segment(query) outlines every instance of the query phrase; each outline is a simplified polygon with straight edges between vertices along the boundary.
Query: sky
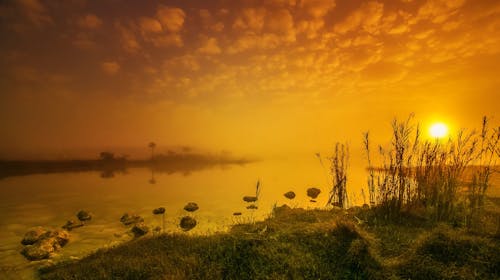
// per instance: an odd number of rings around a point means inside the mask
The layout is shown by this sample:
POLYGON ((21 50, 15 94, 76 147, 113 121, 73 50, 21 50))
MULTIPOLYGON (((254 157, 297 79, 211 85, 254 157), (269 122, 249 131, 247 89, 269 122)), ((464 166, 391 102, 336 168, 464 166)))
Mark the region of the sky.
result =
POLYGON ((416 121, 427 127, 434 121, 446 122, 452 131, 479 126, 483 115, 491 116, 498 125, 500 97, 500 0, 380 0, 376 1, 342 0, 181 0, 177 1, 87 0, 50 1, 46 0, 6 0, 0 3, 0 158, 53 157, 76 156, 105 149, 134 149, 147 153, 147 143, 155 141, 160 152, 168 147, 188 146, 211 151, 224 150, 246 155, 285 154, 299 151, 307 153, 331 149, 336 141, 362 147, 362 132, 369 130, 376 140, 387 140, 392 118, 405 118, 414 112, 416 121))

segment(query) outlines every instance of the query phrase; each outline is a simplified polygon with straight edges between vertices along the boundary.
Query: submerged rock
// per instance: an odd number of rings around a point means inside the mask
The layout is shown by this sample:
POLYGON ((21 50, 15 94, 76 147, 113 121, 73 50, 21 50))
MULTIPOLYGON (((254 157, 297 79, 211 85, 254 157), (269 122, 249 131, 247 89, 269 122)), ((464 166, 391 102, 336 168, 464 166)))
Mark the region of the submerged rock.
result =
POLYGON ((313 199, 316 199, 321 192, 321 190, 317 188, 313 188, 315 187, 307 189, 307 196, 308 196, 313 199))
POLYGON ((149 228, 145 223, 141 222, 140 223, 136 223, 132 228, 131 231, 134 235, 135 237, 139 237, 144 235, 148 233, 149 229, 149 228))
POLYGON ((144 219, 138 215, 125 213, 120 219, 121 222, 126 226, 128 226, 134 224, 140 223, 144 221, 144 219))
POLYGON ((188 216, 184 216, 181 220, 180 222, 180 226, 184 231, 188 231, 194 228, 197 224, 196 220, 193 218, 188 216))
POLYGON ((48 230, 41 227, 36 227, 25 233, 25 234, 21 242, 21 244, 26 245, 31 245, 35 243, 40 240, 42 236, 46 234, 48 231, 48 230))
POLYGON ((283 195, 287 198, 290 199, 290 200, 295 198, 296 196, 296 194, 292 191, 288 191, 290 192, 287 192, 283 195))
POLYGON ((254 205, 256 204, 252 204, 248 206, 245 208, 253 210, 258 209, 258 206, 254 205))
POLYGON ((248 203, 255 202, 259 199, 255 196, 244 196, 243 199, 245 202, 250 202, 248 203))
POLYGON ((71 231, 72 229, 84 226, 83 222, 76 222, 72 220, 68 220, 65 225, 62 226, 62 228, 68 231, 71 231))
POLYGON ((184 207, 184 211, 185 210, 189 212, 193 212, 199 209, 198 205, 196 204, 198 203, 190 202, 184 207))
POLYGON ((164 214, 165 213, 165 209, 164 207, 161 207, 154 209, 153 212, 154 215, 164 214))
POLYGON ((92 216, 89 212, 82 210, 77 213, 77 217, 80 221, 84 222, 82 221, 87 221, 91 220, 92 216))

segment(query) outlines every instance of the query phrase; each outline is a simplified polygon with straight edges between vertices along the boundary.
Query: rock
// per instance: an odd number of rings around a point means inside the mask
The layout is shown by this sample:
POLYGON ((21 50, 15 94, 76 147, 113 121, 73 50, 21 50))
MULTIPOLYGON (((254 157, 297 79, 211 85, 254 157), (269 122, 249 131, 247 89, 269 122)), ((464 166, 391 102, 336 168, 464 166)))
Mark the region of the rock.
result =
POLYGON ((31 245, 35 243, 39 240, 40 240, 42 236, 48 232, 49 231, 41 227, 36 227, 27 232, 24 236, 21 242, 21 244, 26 245, 31 245))
POLYGON ((56 230, 52 231, 46 231, 42 234, 38 236, 38 240, 34 243, 30 245, 25 246, 21 252, 28 260, 32 261, 46 259, 50 257, 54 253, 67 244, 69 240, 69 233, 64 230, 56 230))
POLYGON ((138 215, 134 214, 130 215, 127 213, 125 213, 120 219, 120 220, 124 225, 128 226, 133 224, 140 223, 144 221, 144 219, 138 215))
POLYGON ((313 199, 311 199, 310 202, 312 203, 316 203, 317 201, 313 199))
POLYGON ((290 192, 287 192, 283 195, 287 198, 290 199, 290 200, 295 198, 296 196, 296 194, 292 191, 288 191, 290 192))
POLYGON ((273 212, 276 216, 281 215, 288 213, 291 209, 288 205, 284 204, 284 205, 276 207, 273 210, 273 212))
POLYGON ((137 223, 132 227, 131 231, 134 235, 136 238, 144 235, 148 233, 149 229, 149 227, 142 222, 138 223, 137 223))
POLYGON ((192 229, 196 226, 197 223, 195 219, 191 217, 187 216, 185 216, 181 219, 180 223, 180 227, 185 231, 188 231, 192 229))
POLYGON ((307 196, 308 196, 313 199, 316 199, 321 192, 321 190, 317 188, 313 188, 315 187, 307 189, 307 196))
POLYGON ((246 207, 248 209, 255 210, 253 209, 258 209, 258 206, 254 205, 256 204, 252 204, 246 207))
POLYGON ((240 212, 234 212, 233 215, 236 216, 240 216, 243 214, 240 212))
POLYGON ((153 212, 154 215, 164 214, 165 213, 165 209, 164 207, 161 207, 154 209, 153 212))
POLYGON ((65 225, 62 226, 62 228, 68 231, 71 231, 72 229, 84 226, 83 222, 76 222, 72 220, 68 220, 65 225))
POLYGON ((54 239, 57 244, 61 247, 64 247, 69 241, 69 234, 67 231, 63 230, 56 230, 49 232, 47 235, 47 239, 54 239))
POLYGON ((243 199, 246 202, 255 202, 259 199, 255 196, 244 196, 243 199))
POLYGON ((28 260, 33 261, 45 259, 48 259, 55 251, 59 249, 58 243, 52 238, 48 238, 37 241, 34 245, 27 245, 20 253, 25 256, 28 260))
POLYGON ((162 232, 162 227, 158 226, 157 225, 154 229, 153 227, 153 233, 154 233, 158 234, 162 232))
POLYGON ((77 213, 77 218, 81 221, 87 221, 91 220, 92 216, 89 212, 82 210, 77 213))
POLYGON ((185 210, 189 212, 193 212, 199 209, 198 205, 196 204, 198 203, 190 202, 184 207, 184 211, 185 210))

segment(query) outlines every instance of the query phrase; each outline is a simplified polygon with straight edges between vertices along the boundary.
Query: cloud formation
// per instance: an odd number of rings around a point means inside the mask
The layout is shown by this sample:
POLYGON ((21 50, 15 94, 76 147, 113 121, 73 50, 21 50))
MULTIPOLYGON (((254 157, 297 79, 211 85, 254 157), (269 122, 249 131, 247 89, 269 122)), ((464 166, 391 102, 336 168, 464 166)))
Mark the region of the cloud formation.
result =
POLYGON ((156 102, 173 106, 200 106, 199 112, 213 107, 234 108, 256 105, 280 104, 283 108, 322 104, 336 104, 342 99, 352 111, 360 112, 382 99, 392 100, 391 107, 412 110, 413 103, 404 103, 405 98, 431 103, 435 100, 459 100, 450 105, 460 109, 459 102, 474 104, 474 95, 490 100, 486 106, 497 103, 499 97, 491 97, 498 85, 497 79, 500 51, 500 2, 492 0, 477 1, 467 0, 364 0, 348 1, 322 0, 255 0, 235 1, 217 0, 209 2, 198 0, 171 3, 124 1, 76 1, 21 0, 0 2, 0 30, 2 37, 0 48, 0 103, 7 104, 10 100, 37 94, 51 100, 64 96, 125 96, 146 106, 156 102))

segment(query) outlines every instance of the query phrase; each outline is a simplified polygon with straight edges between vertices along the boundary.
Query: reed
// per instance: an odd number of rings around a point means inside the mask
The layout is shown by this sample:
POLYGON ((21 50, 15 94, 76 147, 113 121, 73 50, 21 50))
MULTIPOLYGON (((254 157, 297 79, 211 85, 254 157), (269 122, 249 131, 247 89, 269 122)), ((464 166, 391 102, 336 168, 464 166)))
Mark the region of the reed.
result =
POLYGON ((333 205, 342 208, 346 208, 348 203, 347 188, 347 173, 349 161, 349 148, 347 144, 336 143, 333 156, 329 158, 330 162, 330 170, 332 177, 332 186, 327 204, 328 205, 333 205))
POLYGON ((498 150, 500 134, 498 129, 488 129, 488 119, 484 117, 480 132, 462 130, 447 140, 421 140, 420 126, 413 123, 413 115, 406 120, 402 121, 394 120, 392 124, 392 137, 390 145, 386 148, 379 146, 379 156, 381 163, 375 168, 371 151, 369 132, 364 134, 364 145, 368 166, 369 173, 367 182, 370 195, 370 202, 371 206, 379 205, 380 212, 385 219, 397 219, 403 211, 419 211, 423 209, 434 221, 449 221, 457 218, 459 208, 465 208, 464 224, 472 227, 484 203, 484 197, 489 185, 489 179, 493 171, 493 167, 498 159, 498 150))

